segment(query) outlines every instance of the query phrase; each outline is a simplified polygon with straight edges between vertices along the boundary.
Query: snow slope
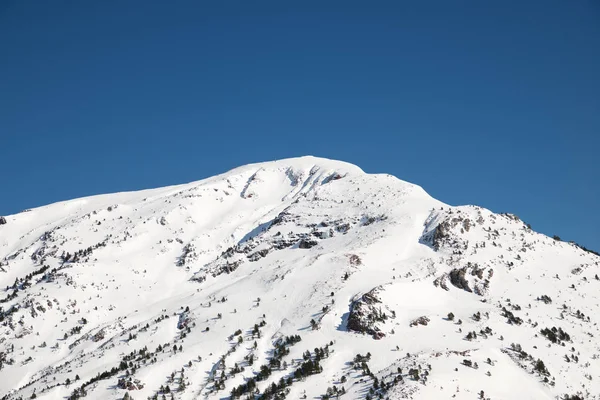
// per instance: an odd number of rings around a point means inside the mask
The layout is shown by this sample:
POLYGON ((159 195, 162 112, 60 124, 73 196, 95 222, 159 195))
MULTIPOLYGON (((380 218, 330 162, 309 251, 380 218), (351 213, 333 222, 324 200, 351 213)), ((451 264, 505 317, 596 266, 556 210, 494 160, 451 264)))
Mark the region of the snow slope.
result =
POLYGON ((451 207, 430 197, 422 188, 388 175, 371 175, 350 164, 311 156, 245 166, 206 180, 165 188, 76 199, 6 216, 6 224, 0 225, 0 384, 0 399, 73 399, 172 398, 176 399, 273 398, 318 398, 511 399, 600 398, 600 333, 597 323, 600 295, 600 257, 577 247, 536 233, 514 215, 500 215, 476 206, 451 207))

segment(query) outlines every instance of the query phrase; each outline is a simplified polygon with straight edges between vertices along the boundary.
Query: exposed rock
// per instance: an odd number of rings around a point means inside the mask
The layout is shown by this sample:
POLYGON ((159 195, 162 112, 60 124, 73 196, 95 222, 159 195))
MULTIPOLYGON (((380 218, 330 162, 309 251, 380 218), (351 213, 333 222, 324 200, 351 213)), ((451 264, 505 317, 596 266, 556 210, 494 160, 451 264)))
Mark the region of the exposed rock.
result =
POLYGON ((420 325, 427 326, 430 321, 430 319, 429 318, 425 316, 421 316, 411 321, 409 326, 412 327, 414 327, 420 325))
POLYGON ((298 244, 298 247, 302 249, 308 249, 317 245, 319 243, 315 240, 313 240, 308 238, 304 238, 300 240, 298 244))
POLYGON ((379 305, 381 302, 377 295, 378 291, 382 288, 377 287, 366 293, 357 300, 352 303, 350 308, 350 312, 347 323, 348 330, 365 334, 376 335, 380 337, 385 336, 378 325, 378 323, 384 322, 389 318, 379 305))
POLYGON ((194 261, 197 257, 197 253, 196 253, 194 245, 191 243, 189 243, 184 246, 182 250, 182 254, 177 260, 176 265, 180 267, 184 266, 189 263, 194 261))
POLYGON ((351 254, 350 256, 349 254, 349 261, 350 265, 357 266, 362 264, 362 261, 359 256, 355 254, 351 254))
POLYGON ((466 267, 459 269, 454 269, 450 272, 449 277, 452 284, 456 287, 464 290, 468 292, 472 292, 472 290, 469 286, 469 283, 465 277, 466 273, 466 267))
POLYGON ((186 328, 191 324, 192 318, 190 314, 189 310, 185 311, 179 315, 178 323, 177 324, 177 328, 181 330, 186 328))

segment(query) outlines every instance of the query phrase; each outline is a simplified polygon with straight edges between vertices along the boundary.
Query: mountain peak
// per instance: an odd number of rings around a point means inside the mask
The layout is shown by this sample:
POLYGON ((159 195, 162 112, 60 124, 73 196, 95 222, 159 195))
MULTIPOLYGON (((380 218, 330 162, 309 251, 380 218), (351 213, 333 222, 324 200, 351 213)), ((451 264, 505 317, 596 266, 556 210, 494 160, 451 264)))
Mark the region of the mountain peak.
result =
POLYGON ((282 169, 290 168, 299 170, 316 168, 334 170, 338 169, 344 172, 351 172, 355 174, 363 174, 364 172, 357 166, 347 162, 325 158, 306 155, 307 156, 296 157, 257 163, 250 164, 233 169, 229 173, 246 170, 247 169, 282 169))

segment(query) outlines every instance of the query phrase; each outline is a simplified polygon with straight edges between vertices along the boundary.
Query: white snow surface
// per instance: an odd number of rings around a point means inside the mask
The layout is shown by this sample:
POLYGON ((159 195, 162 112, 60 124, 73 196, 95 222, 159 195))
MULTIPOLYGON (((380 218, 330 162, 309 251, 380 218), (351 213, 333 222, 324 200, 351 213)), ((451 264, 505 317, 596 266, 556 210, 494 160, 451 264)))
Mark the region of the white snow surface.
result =
POLYGON ((335 389, 348 399, 562 399, 566 395, 600 400, 600 333, 597 323, 600 295, 600 256, 535 232, 513 214, 497 214, 476 206, 450 206, 430 197, 421 187, 384 174, 371 175, 350 164, 311 156, 244 166, 203 181, 151 190, 95 196, 57 203, 7 216, 0 235, 0 399, 76 399, 84 393, 87 399, 157 398, 192 399, 224 399, 232 397, 232 390, 253 378, 257 387, 240 398, 320 398, 335 389), (305 377, 293 376, 306 360, 318 361, 322 371, 305 377), (300 342, 282 346, 290 352, 278 357, 273 352, 280 339, 299 334, 300 342), (541 333, 556 327, 556 344, 541 333), (267 390, 283 378, 287 383, 271 393, 267 390), (365 364, 352 362, 358 354, 366 357, 365 364), (257 374, 272 363, 266 378, 257 374), (351 321, 358 322, 362 328, 353 330, 351 321), (314 348, 328 350, 319 357, 314 348))

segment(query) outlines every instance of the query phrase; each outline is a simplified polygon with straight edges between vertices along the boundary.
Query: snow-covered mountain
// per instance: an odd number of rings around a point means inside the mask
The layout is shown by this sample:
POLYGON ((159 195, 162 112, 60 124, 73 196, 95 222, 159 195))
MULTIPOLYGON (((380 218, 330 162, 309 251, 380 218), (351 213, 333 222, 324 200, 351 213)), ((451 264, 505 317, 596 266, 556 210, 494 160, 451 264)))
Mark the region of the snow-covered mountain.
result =
POLYGON ((600 332, 597 322, 600 309, 600 257, 573 244, 562 242, 534 232, 514 214, 496 214, 476 206, 452 207, 432 198, 421 188, 388 175, 371 175, 350 164, 312 157, 305 157, 245 166, 212 178, 188 184, 152 190, 96 196, 58 203, 5 217, 0 224, 0 399, 148 399, 304 398, 525 399, 600 399, 600 332))

